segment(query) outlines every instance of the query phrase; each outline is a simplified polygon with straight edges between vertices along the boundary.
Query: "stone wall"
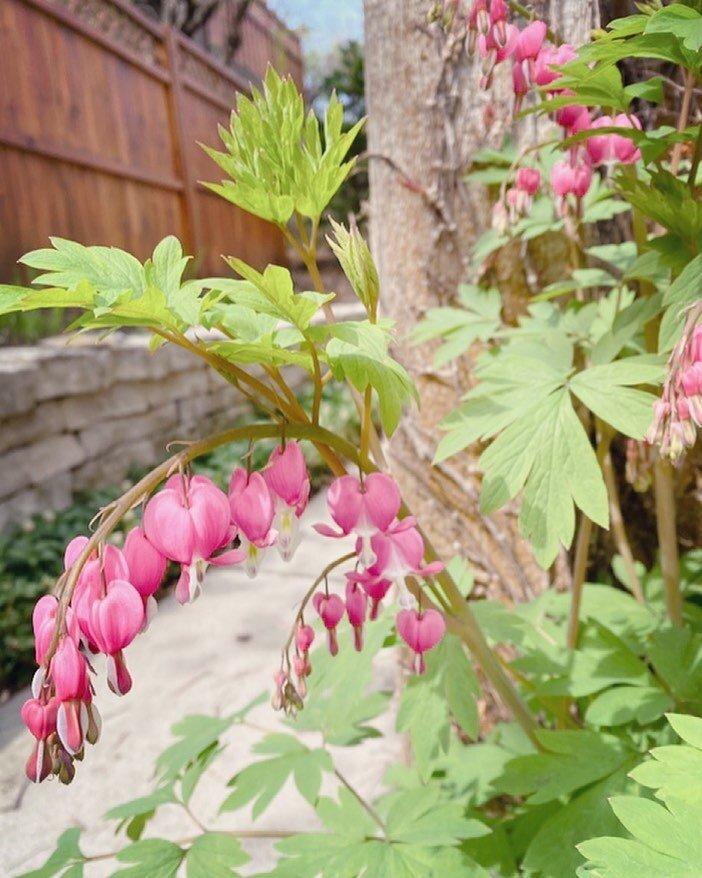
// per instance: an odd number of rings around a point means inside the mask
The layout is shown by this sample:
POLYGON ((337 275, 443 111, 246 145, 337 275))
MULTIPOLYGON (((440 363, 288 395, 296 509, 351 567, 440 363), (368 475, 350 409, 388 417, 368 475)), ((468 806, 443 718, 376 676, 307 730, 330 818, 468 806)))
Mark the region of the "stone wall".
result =
POLYGON ((151 465, 164 458, 167 440, 189 438, 229 426, 248 409, 248 403, 235 389, 197 357, 169 344, 151 354, 146 336, 115 334, 99 344, 87 335, 67 345, 65 338, 47 340, 36 347, 0 347, 0 530, 21 522, 36 512, 66 508, 76 490, 100 484, 106 486, 117 485, 134 465, 151 465))

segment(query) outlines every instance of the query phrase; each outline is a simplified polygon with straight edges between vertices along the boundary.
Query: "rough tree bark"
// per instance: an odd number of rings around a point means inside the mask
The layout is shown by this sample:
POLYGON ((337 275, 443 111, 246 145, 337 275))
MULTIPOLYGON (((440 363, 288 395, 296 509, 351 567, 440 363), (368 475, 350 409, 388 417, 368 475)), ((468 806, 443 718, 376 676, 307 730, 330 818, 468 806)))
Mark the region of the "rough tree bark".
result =
MULTIPOLYGON (((385 313, 396 320, 398 337, 402 340, 428 308, 453 302, 459 283, 471 275, 470 246, 489 223, 490 205, 485 191, 461 179, 473 153, 484 146, 500 146, 510 128, 511 100, 509 71, 499 71, 489 114, 495 118, 487 133, 484 119, 490 96, 478 90, 479 74, 465 52, 463 40, 426 23, 431 0, 365 0, 365 45, 370 171, 370 223, 372 248, 378 263, 385 313)), ((401 345, 398 355, 415 377, 421 398, 421 408, 406 415, 390 444, 391 465, 413 509, 420 514, 439 550, 448 557, 458 552, 472 561, 479 590, 517 601, 539 592, 554 578, 567 582, 565 559, 559 559, 550 575, 537 567, 529 548, 517 532, 516 506, 485 518, 479 514, 478 450, 471 450, 436 467, 430 466, 439 437, 438 422, 454 407, 470 385, 469 359, 438 371, 432 364, 433 345, 401 345)), ((584 41, 590 28, 598 24, 593 0, 553 0, 551 14, 541 8, 536 11, 547 16, 560 36, 584 41)), ((495 273, 509 282, 510 296, 523 304, 526 286, 523 255, 517 250, 498 263, 495 273)))

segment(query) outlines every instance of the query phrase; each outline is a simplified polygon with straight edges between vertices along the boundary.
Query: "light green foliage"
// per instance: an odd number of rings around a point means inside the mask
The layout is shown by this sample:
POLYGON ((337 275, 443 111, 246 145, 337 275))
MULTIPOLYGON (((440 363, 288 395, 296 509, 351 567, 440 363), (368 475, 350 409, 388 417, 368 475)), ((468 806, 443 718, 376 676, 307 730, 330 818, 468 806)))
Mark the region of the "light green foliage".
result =
MULTIPOLYGON (((364 650, 359 654, 349 648, 341 648, 339 654, 333 658, 326 650, 318 649, 314 656, 314 681, 305 703, 305 708, 294 721, 293 729, 321 732, 326 742, 336 746, 356 746, 366 739, 380 737, 380 733, 371 723, 387 710, 392 693, 372 688, 374 657, 391 636, 393 619, 390 613, 384 613, 366 630, 364 650)), ((341 646, 350 646, 352 638, 350 626, 345 622, 339 626, 341 646)))
POLYGON ((326 347, 326 359, 336 379, 345 378, 361 393, 370 385, 377 392, 381 424, 386 434, 391 435, 397 427, 403 408, 413 400, 418 401, 417 391, 411 378, 405 368, 392 358, 389 352, 391 338, 387 323, 380 325, 366 321, 334 324, 329 330, 331 337, 326 347))
POLYGON ((68 829, 57 839, 56 848, 43 867, 24 874, 21 878, 83 878, 85 858, 79 846, 80 829, 68 829))
POLYGON ((411 741, 418 775, 425 781, 430 777, 436 758, 449 748, 451 740, 451 725, 452 719, 465 735, 475 741, 479 736, 479 718, 477 704, 480 688, 472 666, 465 656, 460 640, 448 635, 439 646, 428 655, 426 676, 409 681, 404 692, 397 722, 398 729, 408 734, 411 741))
POLYGON ((353 225, 347 230, 343 225, 330 219, 333 232, 333 236, 327 236, 327 242, 336 256, 352 288, 370 315, 375 316, 377 309, 379 290, 379 281, 376 267, 369 249, 357 227, 353 225))
POLYGON ((289 777, 293 777, 298 790, 310 804, 314 804, 319 794, 323 773, 331 771, 333 767, 328 753, 322 749, 310 749, 291 735, 268 735, 256 748, 255 752, 271 756, 246 768, 229 782, 234 789, 221 806, 221 811, 234 811, 253 801, 252 813, 254 818, 260 816, 280 791, 289 777))
POLYGON ((312 109, 305 114, 304 100, 291 79, 283 79, 269 66, 261 91, 254 89, 251 98, 239 94, 236 110, 232 112, 229 131, 220 126, 220 135, 226 151, 222 152, 206 147, 206 151, 230 178, 219 184, 205 184, 213 191, 248 212, 279 225, 285 225, 295 213, 317 220, 353 168, 354 160, 344 161, 362 125, 363 120, 343 132, 344 109, 339 100, 333 95, 327 109, 322 132, 312 109))
POLYGON ((591 347, 601 361, 618 352, 637 331, 650 313, 632 315, 629 323, 622 321, 620 313, 608 313, 606 306, 561 313, 553 306, 532 306, 529 316, 515 329, 499 332, 503 344, 479 358, 475 373, 478 383, 465 397, 466 402, 443 422, 448 433, 439 446, 435 459, 442 460, 478 441, 494 440, 479 461, 486 473, 481 494, 481 508, 484 514, 501 507, 523 490, 520 512, 520 530, 532 541, 538 561, 547 567, 554 561, 560 545, 570 546, 575 524, 574 505, 583 510, 593 521, 608 526, 607 494, 595 453, 574 405, 581 402, 597 417, 626 435, 642 439, 650 423, 653 396, 638 386, 660 383, 663 375, 662 359, 643 354, 577 371, 574 365, 574 341, 591 347), (607 356, 603 351, 607 337, 607 356))
POLYGON ((599 837, 583 842, 578 848, 589 862, 578 871, 578 876, 596 876, 600 878, 624 878, 631 875, 633 866, 639 875, 652 878, 691 878, 699 874, 699 865, 702 860, 702 845, 699 828, 702 812, 699 778, 702 767, 702 719, 682 714, 671 714, 667 717, 673 729, 685 743, 654 748, 649 759, 633 770, 630 775, 643 786, 652 789, 659 802, 646 798, 618 795, 610 800, 612 810, 630 838, 599 837))
POLYGON ((659 343, 661 350, 666 351, 671 350, 679 335, 682 325, 682 318, 684 309, 699 299, 702 286, 702 255, 698 255, 689 262, 671 285, 667 289, 664 295, 663 303, 666 308, 660 327, 659 343))
POLYGON ((473 286, 461 285, 458 292, 459 301, 463 307, 459 308, 446 307, 429 309, 423 321, 414 328, 411 337, 414 342, 420 343, 440 338, 445 342, 434 355, 434 365, 439 368, 467 351, 478 340, 486 341, 495 335, 501 326, 501 316, 502 302, 498 290, 483 291, 473 286))

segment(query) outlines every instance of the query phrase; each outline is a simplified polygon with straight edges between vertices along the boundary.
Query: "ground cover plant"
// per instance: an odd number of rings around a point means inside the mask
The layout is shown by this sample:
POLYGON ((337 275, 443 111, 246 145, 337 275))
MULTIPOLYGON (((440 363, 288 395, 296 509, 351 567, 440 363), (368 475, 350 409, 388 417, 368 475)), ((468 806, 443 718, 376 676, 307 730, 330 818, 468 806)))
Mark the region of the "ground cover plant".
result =
MULTIPOLYGON (((61 306, 82 309, 73 331, 140 326, 152 332, 153 348, 176 343, 206 360, 260 406, 261 420, 185 445, 101 511, 93 533, 70 541, 54 596, 41 598, 34 613, 37 671, 23 715, 35 740, 26 766, 30 779, 70 781, 100 735, 95 682, 102 675, 117 695, 133 688, 127 647, 154 620, 152 598, 168 560, 180 566, 176 594, 181 603, 207 599, 206 566, 241 564, 253 578, 271 550, 292 558, 309 495, 309 477, 300 446, 312 443, 335 477, 327 490, 328 520, 315 526, 329 540, 352 535, 351 550, 316 572, 296 605, 273 677, 272 706, 285 711, 290 732, 262 735, 254 760, 222 792, 221 811, 263 813, 290 779, 321 825, 315 832, 280 833, 277 865, 266 875, 299 878, 526 876, 530 878, 695 876, 698 869, 702 720, 701 552, 679 553, 674 477, 702 426, 702 217, 698 193, 702 137, 689 112, 702 61, 702 13, 691 4, 647 4, 580 47, 569 46, 517 4, 479 0, 465 16, 454 2, 433 9, 441 27, 461 28, 467 47, 481 56, 480 86, 490 89, 497 64, 511 64, 517 113, 537 113, 552 125, 545 141, 523 149, 475 156, 473 180, 497 188, 493 229, 475 246, 474 274, 451 307, 431 311, 415 332, 415 340, 439 339, 438 361, 475 355, 474 384, 459 409, 447 414, 437 461, 483 443, 481 505, 485 513, 518 499, 520 528, 544 568, 571 550, 571 587, 510 608, 496 600, 471 600, 472 571, 462 558, 438 558, 387 469, 380 432, 390 436, 415 395, 411 377, 392 354, 392 327, 382 315, 382 294, 370 251, 357 229, 332 222, 329 242, 366 312, 365 320, 337 322, 315 260, 320 219, 353 165, 345 159, 359 126, 342 132, 342 109, 332 99, 321 130, 292 83, 269 71, 263 89, 239 100, 220 150, 208 150, 227 178, 211 188, 234 204, 278 225, 309 271, 312 290, 295 291, 288 270, 275 265, 258 272, 234 256, 226 260, 237 276, 181 282, 186 260, 176 239, 165 238, 144 265, 124 252, 59 240, 23 259, 40 274, 33 290, 5 286, 0 292, 6 313, 61 306), (396 723, 412 744, 412 761, 389 767, 384 795, 368 802, 338 768, 329 747, 366 747, 391 699, 371 686, 373 656, 404 643, 407 672, 396 723), (501 291, 491 283, 490 258, 501 246, 555 234, 567 241, 572 260, 564 279, 534 293, 524 313, 507 323, 501 291), (625 86, 618 63, 631 56, 662 63, 682 82, 679 123, 645 129, 635 108, 665 99, 663 75, 625 86), (651 497, 656 561, 647 568, 636 559, 619 496, 623 479, 651 497), (244 453, 225 490, 190 468, 200 455, 242 439, 253 447, 264 438, 275 444, 263 466, 244 453), (360 410, 360 429, 351 440, 322 425, 323 388, 333 382, 347 382, 360 410), (617 552, 602 566, 602 582, 586 581, 595 529, 609 529, 617 552), (306 369, 314 390, 304 407, 285 383, 282 366, 306 369), (627 234, 616 243, 597 241, 598 224, 617 216, 627 234), (141 516, 120 549, 107 538, 134 509, 141 516), (321 733, 313 748, 294 735, 297 729, 321 733), (325 776, 335 780, 336 793, 320 793, 325 776)), ((221 717, 189 716, 174 727, 175 742, 158 758, 155 791, 109 812, 123 838, 114 875, 231 877, 247 860, 244 831, 214 831, 196 817, 199 833, 184 841, 148 837, 149 820, 160 807, 190 808, 198 782, 213 762, 227 757, 219 739, 248 716, 252 704, 221 717)), ((36 878, 80 877, 86 864, 77 829, 68 829, 36 878)))

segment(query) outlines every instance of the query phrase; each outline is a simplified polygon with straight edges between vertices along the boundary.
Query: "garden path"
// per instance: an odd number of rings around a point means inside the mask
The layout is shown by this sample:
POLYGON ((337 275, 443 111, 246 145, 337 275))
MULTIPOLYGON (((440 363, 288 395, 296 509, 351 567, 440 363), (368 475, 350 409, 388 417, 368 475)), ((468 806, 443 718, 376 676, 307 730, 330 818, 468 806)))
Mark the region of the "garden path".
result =
MULTIPOLYGON (((316 497, 304 518, 304 538, 292 563, 285 565, 272 550, 256 580, 249 581, 242 570, 210 570, 202 598, 190 607, 181 608, 170 595, 160 604, 160 611, 147 635, 138 639, 128 650, 128 663, 134 679, 134 690, 121 700, 100 689, 98 702, 104 718, 103 737, 95 748, 90 746, 72 784, 66 788, 51 782, 35 787, 24 780, 23 766, 31 743, 20 722, 19 709, 27 693, 18 693, 0 708, 0 878, 10 878, 44 863, 61 831, 73 825, 83 828, 82 845, 85 854, 95 855, 121 848, 123 841, 114 838, 114 821, 108 824, 101 817, 109 808, 149 791, 155 758, 169 743, 171 725, 188 713, 224 714, 243 706, 271 684, 271 678, 292 617, 292 607, 322 567, 347 550, 340 542, 319 537, 310 525, 325 518, 323 497, 316 497)), ((192 799, 193 809, 208 827, 253 828, 247 811, 216 817, 227 779, 248 761, 251 746, 260 736, 253 730, 238 726, 228 753, 211 769, 192 799)), ((384 737, 366 742, 363 747, 334 751, 338 765, 363 794, 377 794, 386 765, 401 754, 401 742, 385 719, 384 737)), ((314 817, 292 787, 285 792, 256 824, 256 829, 315 829, 314 817)), ((198 831, 176 807, 166 806, 156 817, 149 831, 178 841, 198 831)), ((241 873, 251 874, 274 865, 272 842, 258 839, 244 843, 254 860, 241 873)), ((391 688, 396 670, 395 659, 387 653, 379 660, 376 676, 382 687, 391 688)), ((280 719, 265 702, 250 715, 251 721, 270 728, 280 728, 280 719)), ((86 878, 104 878, 119 868, 114 860, 93 862, 86 869, 86 878)))

